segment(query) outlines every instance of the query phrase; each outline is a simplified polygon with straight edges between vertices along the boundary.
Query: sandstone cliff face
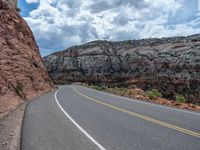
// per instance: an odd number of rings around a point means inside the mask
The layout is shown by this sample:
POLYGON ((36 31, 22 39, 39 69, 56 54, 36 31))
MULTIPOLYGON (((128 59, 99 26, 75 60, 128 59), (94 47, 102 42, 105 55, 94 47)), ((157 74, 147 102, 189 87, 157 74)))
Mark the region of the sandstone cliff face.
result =
POLYGON ((53 85, 48 75, 39 52, 39 50, 32 33, 27 24, 22 18, 16 10, 17 10, 11 1, 0 0, 0 116, 7 113, 11 109, 15 108, 15 107, 26 99, 30 99, 41 94, 50 90, 53 86, 53 85))
POLYGON ((145 90, 155 88, 161 91, 164 97, 170 98, 174 98, 176 94, 184 94, 187 98, 187 89, 190 88, 191 101, 200 101, 200 34, 187 37, 166 38, 158 39, 150 39, 119 42, 98 41, 79 46, 72 47, 64 51, 52 54, 44 58, 47 69, 55 83, 83 82, 94 83, 103 83, 112 86, 130 86, 135 85, 145 90))

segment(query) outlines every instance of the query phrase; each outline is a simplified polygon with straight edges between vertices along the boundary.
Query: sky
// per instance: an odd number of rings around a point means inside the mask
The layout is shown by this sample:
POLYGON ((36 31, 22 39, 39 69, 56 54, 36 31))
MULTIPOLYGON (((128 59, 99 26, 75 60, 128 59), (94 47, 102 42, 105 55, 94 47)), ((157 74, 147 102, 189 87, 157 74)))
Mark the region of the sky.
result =
POLYGON ((54 52, 66 49, 72 46, 81 44, 96 40, 101 40, 118 41, 139 39, 146 38, 155 38, 177 36, 183 36, 200 33, 200 0, 18 0, 18 5, 21 10, 21 14, 27 22, 33 32, 40 49, 42 56, 45 56, 54 52))

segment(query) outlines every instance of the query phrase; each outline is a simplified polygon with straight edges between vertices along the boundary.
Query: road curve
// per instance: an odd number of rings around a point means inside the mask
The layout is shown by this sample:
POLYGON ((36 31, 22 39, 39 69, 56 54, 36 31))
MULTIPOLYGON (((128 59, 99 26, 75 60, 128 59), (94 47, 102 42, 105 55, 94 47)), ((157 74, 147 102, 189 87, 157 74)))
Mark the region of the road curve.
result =
POLYGON ((98 91, 81 86, 75 85, 71 86, 62 86, 56 91, 44 95, 29 103, 26 109, 22 130, 21 145, 21 150, 94 150, 99 149, 104 150, 184 150, 200 150, 200 113, 177 109, 167 107, 118 96, 98 91))

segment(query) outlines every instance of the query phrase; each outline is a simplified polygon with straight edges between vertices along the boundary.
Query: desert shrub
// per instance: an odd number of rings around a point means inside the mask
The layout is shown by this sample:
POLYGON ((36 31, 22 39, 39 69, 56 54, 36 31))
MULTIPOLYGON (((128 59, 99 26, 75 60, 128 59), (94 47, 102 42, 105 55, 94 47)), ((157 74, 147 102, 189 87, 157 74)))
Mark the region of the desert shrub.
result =
POLYGON ((159 98, 160 96, 161 98, 161 93, 157 90, 155 89, 151 89, 153 90, 147 91, 147 95, 151 100, 155 100, 159 98))
POLYGON ((17 83, 17 85, 15 87, 15 91, 19 96, 23 97, 22 90, 23 92, 23 85, 19 83, 17 83))
POLYGON ((98 85, 93 85, 95 86, 90 86, 93 88, 97 90, 105 90, 105 87, 98 85))
POLYGON ((95 86, 95 89, 99 90, 103 90, 103 88, 99 86, 95 86))
POLYGON ((152 91, 147 91, 147 96, 152 100, 158 99, 157 98, 157 96, 155 94, 154 95, 152 91))
POLYGON ((131 94, 132 96, 132 91, 130 89, 128 92, 129 97, 131 94))
POLYGON ((16 9, 17 12, 21 12, 21 10, 18 6, 16 9))
POLYGON ((34 79, 32 75, 27 75, 27 77, 29 77, 31 81, 34 81, 34 79))
POLYGON ((36 62, 32 62, 35 67, 38 68, 40 67, 38 63, 36 62))
POLYGON ((176 101, 178 102, 185 103, 186 102, 186 98, 182 95, 176 95, 176 101))

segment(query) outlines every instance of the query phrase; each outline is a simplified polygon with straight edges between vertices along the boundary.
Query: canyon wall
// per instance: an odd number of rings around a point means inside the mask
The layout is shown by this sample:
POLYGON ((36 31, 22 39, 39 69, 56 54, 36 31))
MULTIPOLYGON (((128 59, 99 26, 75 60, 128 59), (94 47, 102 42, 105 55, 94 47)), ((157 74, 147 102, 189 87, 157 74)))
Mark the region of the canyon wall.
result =
POLYGON ((0 116, 4 115, 21 103, 25 100, 33 98, 53 89, 53 84, 49 77, 45 67, 37 45, 30 29, 27 24, 20 15, 16 6, 16 0, 0 0, 0 116))

